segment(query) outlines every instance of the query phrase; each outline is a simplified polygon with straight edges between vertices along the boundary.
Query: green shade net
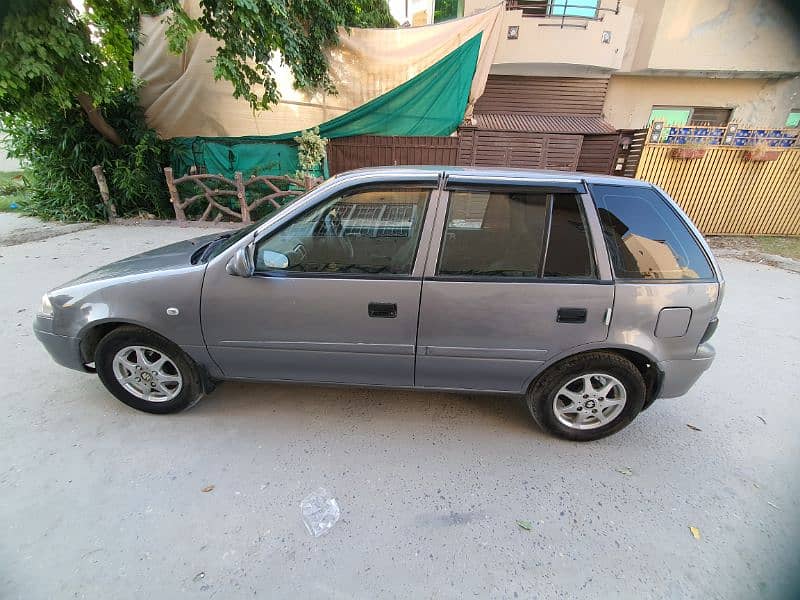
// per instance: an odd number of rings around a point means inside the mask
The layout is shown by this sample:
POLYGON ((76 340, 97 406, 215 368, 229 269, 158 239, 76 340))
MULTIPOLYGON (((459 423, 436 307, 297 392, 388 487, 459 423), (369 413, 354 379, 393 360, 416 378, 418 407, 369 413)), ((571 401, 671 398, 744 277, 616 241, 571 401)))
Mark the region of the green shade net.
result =
MULTIPOLYGON (((186 174, 193 165, 199 167, 204 172, 222 175, 232 179, 236 171, 241 171, 246 178, 255 175, 278 175, 293 174, 300 169, 296 144, 272 142, 263 137, 212 138, 195 137, 193 138, 175 138, 171 140, 171 164, 177 176, 186 174)), ((327 177, 327 165, 324 165, 312 175, 327 177)))
MULTIPOLYGON (((345 114, 319 125, 321 137, 334 138, 359 135, 410 136, 447 136, 454 132, 463 119, 467 104, 480 48, 481 34, 478 34, 430 67, 398 87, 345 114)), ((273 136, 224 138, 193 137, 172 139, 172 166, 178 176, 185 174, 191 165, 197 165, 209 173, 216 173, 232 178, 237 170, 246 175, 278 175, 294 173, 298 168, 297 151, 293 139, 300 131, 273 136)), ((316 175, 327 176, 327 164, 316 175)))

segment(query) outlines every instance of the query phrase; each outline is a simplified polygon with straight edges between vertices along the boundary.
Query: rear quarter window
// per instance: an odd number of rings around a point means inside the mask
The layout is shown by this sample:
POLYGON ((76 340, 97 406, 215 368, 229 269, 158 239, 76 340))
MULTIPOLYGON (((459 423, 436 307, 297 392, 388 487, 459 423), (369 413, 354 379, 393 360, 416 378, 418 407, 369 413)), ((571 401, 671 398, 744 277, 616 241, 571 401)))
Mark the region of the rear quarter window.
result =
POLYGON ((686 224, 661 195, 651 188, 634 186, 592 185, 591 190, 599 215, 606 244, 610 254, 616 277, 622 279, 687 280, 708 279, 713 277, 712 269, 704 252, 686 224))

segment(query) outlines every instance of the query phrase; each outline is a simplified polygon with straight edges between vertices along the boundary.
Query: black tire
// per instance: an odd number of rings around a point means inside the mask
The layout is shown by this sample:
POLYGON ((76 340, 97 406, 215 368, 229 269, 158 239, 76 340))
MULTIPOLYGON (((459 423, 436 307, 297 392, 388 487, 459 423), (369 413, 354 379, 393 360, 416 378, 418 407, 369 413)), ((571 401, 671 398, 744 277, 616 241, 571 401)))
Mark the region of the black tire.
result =
POLYGON ((646 386, 642 375, 635 365, 625 358, 616 354, 605 352, 590 352, 566 359, 554 365, 537 378, 527 395, 527 404, 532 417, 542 429, 558 437, 574 441, 590 441, 600 439, 616 432, 628 425, 642 410, 646 397, 646 386), (580 376, 594 373, 607 374, 616 378, 625 388, 626 400, 623 410, 606 424, 593 429, 578 429, 564 424, 557 417, 554 406, 556 394, 573 379, 580 376))
POLYGON ((203 397, 203 388, 198 369, 190 358, 176 345, 160 335, 145 329, 131 326, 123 326, 112 331, 100 340, 96 348, 94 356, 96 370, 100 379, 107 389, 118 399, 132 408, 149 413, 162 414, 172 413, 187 409, 197 403, 203 397), (169 358, 179 373, 182 379, 180 392, 173 399, 160 401, 150 401, 138 397, 126 390, 118 380, 113 368, 113 361, 118 352, 128 346, 145 346, 156 350, 169 358))

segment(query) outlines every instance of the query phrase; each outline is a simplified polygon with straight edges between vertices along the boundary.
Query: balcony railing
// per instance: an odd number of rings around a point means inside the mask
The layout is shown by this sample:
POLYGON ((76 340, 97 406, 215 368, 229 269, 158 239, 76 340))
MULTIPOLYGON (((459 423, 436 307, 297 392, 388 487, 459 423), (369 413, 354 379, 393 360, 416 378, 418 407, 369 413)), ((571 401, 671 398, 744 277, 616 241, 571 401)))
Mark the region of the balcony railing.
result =
POLYGON ((541 22, 538 26, 587 28, 586 21, 595 20, 603 20, 605 13, 611 12, 619 15, 620 0, 616 0, 615 8, 604 7, 602 0, 506 0, 506 10, 522 10, 522 17, 530 17, 555 20, 558 22, 541 22))

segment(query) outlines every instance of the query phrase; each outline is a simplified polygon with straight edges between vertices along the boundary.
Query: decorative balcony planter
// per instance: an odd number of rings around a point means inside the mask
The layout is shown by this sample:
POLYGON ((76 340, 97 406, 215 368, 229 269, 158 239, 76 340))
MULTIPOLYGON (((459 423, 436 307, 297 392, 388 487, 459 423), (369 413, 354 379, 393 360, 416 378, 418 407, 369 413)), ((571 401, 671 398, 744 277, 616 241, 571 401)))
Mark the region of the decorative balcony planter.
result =
POLYGON ((755 162, 773 161, 778 159, 781 154, 781 150, 771 149, 763 149, 755 148, 750 150, 745 151, 744 159, 748 161, 755 162))
POLYGON ((699 159, 705 156, 707 149, 705 148, 681 147, 676 147, 671 150, 670 157, 674 159, 699 159))

